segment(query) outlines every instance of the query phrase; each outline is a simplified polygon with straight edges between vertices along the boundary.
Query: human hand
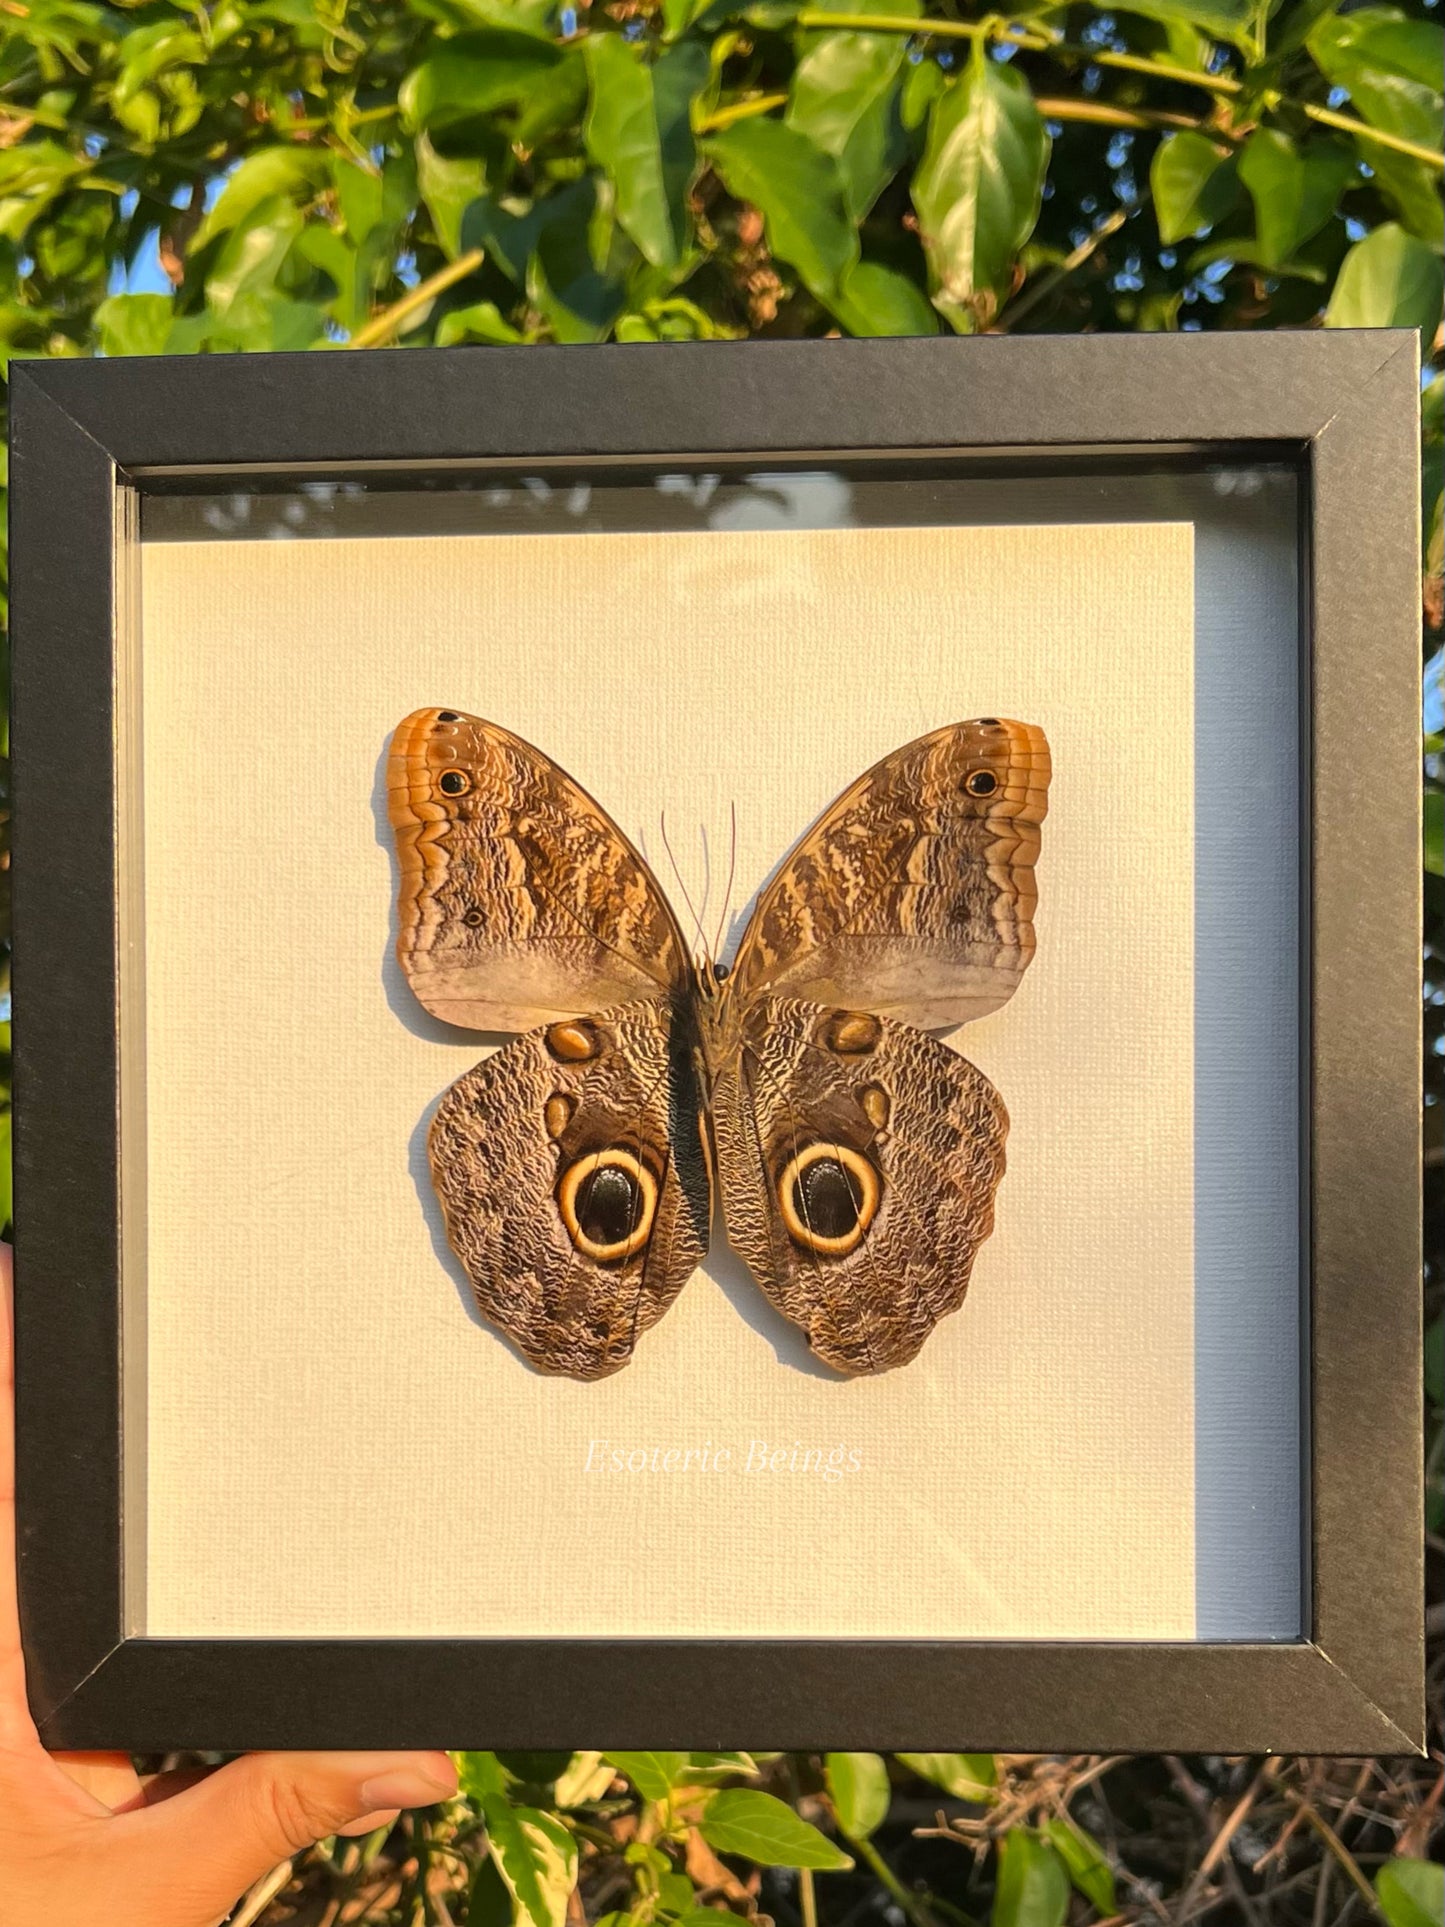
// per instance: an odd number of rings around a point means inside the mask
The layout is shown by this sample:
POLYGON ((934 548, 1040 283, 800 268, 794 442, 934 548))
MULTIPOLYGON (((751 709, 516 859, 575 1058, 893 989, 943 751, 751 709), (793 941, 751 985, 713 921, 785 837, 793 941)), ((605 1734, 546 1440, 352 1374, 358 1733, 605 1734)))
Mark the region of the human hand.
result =
POLYGON ((330 1834, 363 1834, 396 1817, 401 1808, 433 1804, 456 1792, 456 1773, 446 1753, 256 1753, 214 1770, 140 1779, 126 1753, 49 1754, 41 1744, 26 1698, 15 1576, 11 1251, 0 1243, 4 1314, 0 1319, 0 1927, 40 1920, 52 1927, 212 1927, 224 1920, 244 1890, 289 1856, 330 1834))

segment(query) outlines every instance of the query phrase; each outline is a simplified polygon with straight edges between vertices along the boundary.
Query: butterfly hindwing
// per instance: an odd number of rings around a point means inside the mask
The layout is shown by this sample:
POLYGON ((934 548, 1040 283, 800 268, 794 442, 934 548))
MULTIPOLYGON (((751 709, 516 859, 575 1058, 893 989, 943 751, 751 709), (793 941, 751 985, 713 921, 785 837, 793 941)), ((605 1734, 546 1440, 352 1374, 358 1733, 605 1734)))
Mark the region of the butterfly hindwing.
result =
POLYGON ((955 1026, 986 1014, 1011 997, 1033 953, 1034 874, 1050 775, 1049 751, 1042 729, 1005 719, 985 718, 935 730, 889 754, 855 781, 805 833, 762 894, 742 939, 733 972, 734 994, 746 1004, 765 992, 880 1012, 926 1029, 955 1026))
POLYGON ((999 1093, 978 1069, 940 1041, 872 1012, 766 996, 744 1018, 741 1050, 714 1090, 717 1153, 729 1239, 776 1310, 805 1331, 816 1355, 849 1376, 879 1372, 912 1360, 939 1319, 962 1304, 976 1251, 992 1230, 994 1196, 1003 1172, 1007 1116, 999 1093))
POLYGON ((501 727, 455 710, 427 708, 409 715, 393 734, 387 769, 388 806, 400 864, 397 954, 413 991, 427 1010, 444 1021, 479 1030, 523 1030, 555 1018, 676 990, 688 977, 687 950, 670 907, 642 856, 601 807, 551 759, 501 727))
POLYGON ((700 1127, 700 1099, 687 1045, 688 1025, 657 999, 535 1029, 514 1040, 457 1080, 443 1096, 430 1130, 428 1155, 450 1242, 464 1266, 481 1311, 541 1370, 587 1380, 605 1376, 627 1363, 639 1336, 660 1318, 707 1251, 712 1189, 700 1127))

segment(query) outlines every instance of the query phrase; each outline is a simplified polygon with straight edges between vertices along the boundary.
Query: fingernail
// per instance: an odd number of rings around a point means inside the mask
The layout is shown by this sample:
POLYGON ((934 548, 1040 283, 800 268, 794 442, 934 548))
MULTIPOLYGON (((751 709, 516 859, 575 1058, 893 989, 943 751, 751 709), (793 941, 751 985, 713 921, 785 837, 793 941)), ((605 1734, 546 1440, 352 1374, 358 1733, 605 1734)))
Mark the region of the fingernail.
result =
POLYGON ((359 1799, 366 1811, 413 1808, 432 1805, 452 1797, 456 1791, 455 1784, 449 1784, 419 1770, 400 1769, 370 1778, 359 1788, 359 1799))

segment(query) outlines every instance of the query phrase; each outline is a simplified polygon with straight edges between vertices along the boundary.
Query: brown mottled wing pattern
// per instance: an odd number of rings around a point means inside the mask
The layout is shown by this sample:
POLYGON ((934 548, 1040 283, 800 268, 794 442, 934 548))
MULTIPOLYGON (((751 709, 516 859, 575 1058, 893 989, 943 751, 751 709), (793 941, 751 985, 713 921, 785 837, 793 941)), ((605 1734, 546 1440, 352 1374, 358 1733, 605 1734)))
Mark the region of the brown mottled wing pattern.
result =
POLYGON ((600 1378, 627 1364, 638 1338, 660 1318, 707 1251, 712 1191, 700 1129, 700 1101, 686 1040, 691 1026, 664 1001, 641 1002, 529 1032, 489 1057, 450 1086, 435 1115, 429 1138, 431 1169, 451 1242, 469 1277, 480 1309, 540 1369, 585 1380, 600 1378))
POLYGON ((806 1332, 813 1351, 834 1369, 849 1375, 876 1373, 911 1361, 939 1319, 963 1303, 977 1249, 992 1231, 994 1196, 1003 1172, 1007 1114, 998 1092, 979 1070, 944 1044, 908 1026, 872 1014, 768 996, 746 1013, 741 1051, 714 1091, 717 1152, 730 1240, 775 1308, 806 1332))
POLYGON ((475 1029, 512 1030, 675 990, 688 980, 687 949, 670 908, 641 855, 595 801, 548 757, 497 725, 452 710, 427 708, 409 715, 393 735, 387 770, 388 805, 400 862, 397 954, 413 991, 426 1009, 445 1021, 475 1029))
POLYGON ((988 1013, 1011 997, 1033 953, 1034 874, 1051 770, 1044 732, 1032 725, 989 717, 936 730, 891 753, 852 784, 801 839, 760 899, 741 943, 734 970, 734 994, 747 1004, 764 992, 884 1013, 926 1029, 957 1025, 988 1013))

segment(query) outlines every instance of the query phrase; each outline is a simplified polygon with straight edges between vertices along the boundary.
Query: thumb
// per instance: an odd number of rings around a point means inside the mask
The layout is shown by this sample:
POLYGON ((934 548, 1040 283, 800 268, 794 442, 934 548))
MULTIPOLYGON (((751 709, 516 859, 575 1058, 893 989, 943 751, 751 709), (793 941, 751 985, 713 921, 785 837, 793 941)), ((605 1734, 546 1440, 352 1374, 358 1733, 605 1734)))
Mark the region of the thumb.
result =
POLYGON ((217 1770, 202 1782, 152 1807, 123 1817, 129 1833, 133 1827, 138 1861, 156 1876, 159 1920, 185 1927, 222 1917, 249 1886, 281 1861, 328 1835, 346 1830, 364 1818, 437 1803, 455 1795, 458 1776, 444 1752, 388 1753, 254 1753, 217 1770))

